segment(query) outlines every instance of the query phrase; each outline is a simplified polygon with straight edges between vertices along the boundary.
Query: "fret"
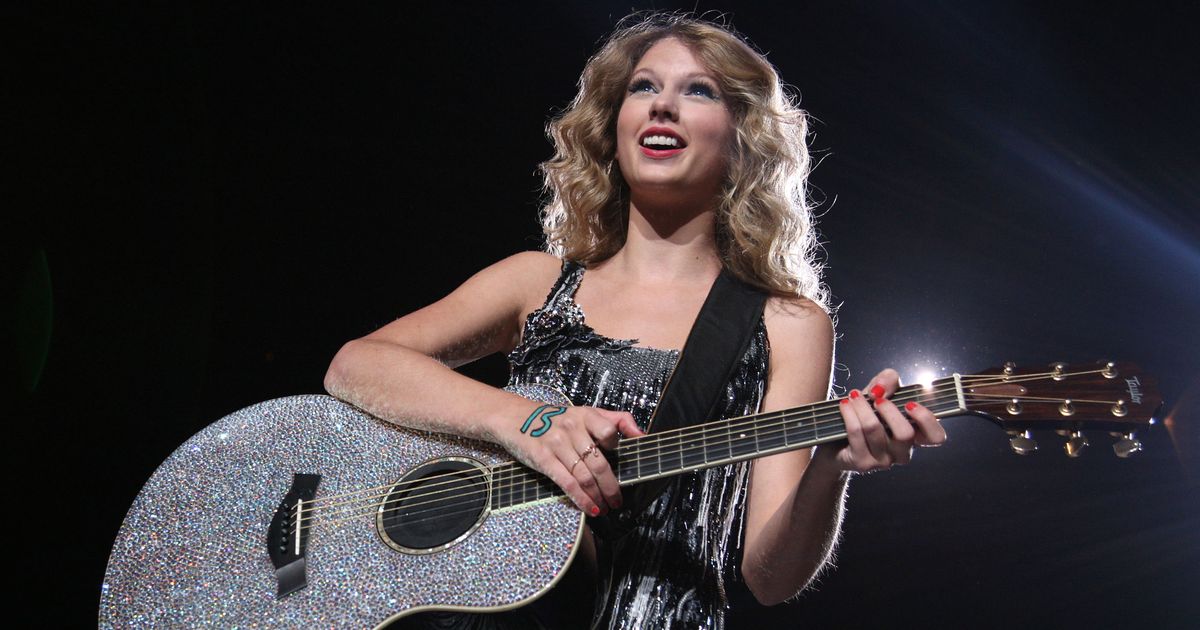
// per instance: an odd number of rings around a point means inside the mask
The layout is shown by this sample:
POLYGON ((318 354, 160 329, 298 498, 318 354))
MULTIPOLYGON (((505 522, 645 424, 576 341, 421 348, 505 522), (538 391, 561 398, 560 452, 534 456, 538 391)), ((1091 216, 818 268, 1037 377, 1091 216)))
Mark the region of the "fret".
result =
POLYGON ((716 464, 730 460, 733 456, 730 447, 729 437, 730 431, 728 423, 724 423, 715 424, 705 433, 706 437, 705 442, 706 458, 708 462, 716 464))
POLYGON ((791 422, 785 417, 758 425, 756 430, 758 448, 760 452, 773 449, 786 447, 790 444, 788 441, 787 426, 791 422))
POLYGON ((522 491, 523 474, 517 474, 523 472, 521 468, 513 467, 507 476, 506 484, 507 488, 507 506, 513 506, 521 503, 523 497, 518 494, 522 491))
POLYGON ((740 426, 735 429, 731 428, 729 431, 729 449, 731 458, 752 455, 758 452, 756 434, 756 428, 750 423, 744 423, 751 426, 740 426))
POLYGON ((519 502, 516 496, 518 485, 517 476, 518 468, 512 467, 505 476, 505 495, 506 499, 504 505, 507 507, 515 505, 519 502))
POLYGON ((668 437, 664 436, 658 444, 658 454, 659 472, 669 472, 679 470, 682 466, 682 433, 676 433, 668 437))
POLYGON ((703 432, 693 432, 686 433, 681 442, 686 445, 681 449, 682 467, 690 469, 699 468, 703 468, 708 461, 707 446, 708 439, 703 432))
POLYGON ((539 488, 538 498, 540 499, 551 498, 560 495, 561 493, 556 485, 547 478, 541 475, 537 475, 539 488))
POLYGON ((639 459, 635 456, 625 453, 621 453, 619 459, 617 469, 618 482, 623 482, 637 479, 639 475, 639 459))
POLYGON ((509 506, 509 504, 506 499, 506 494, 510 495, 510 491, 506 486, 504 479, 504 470, 503 466, 492 468, 492 505, 497 509, 509 506))
POLYGON ((827 440, 831 438, 840 438, 846 436, 845 426, 837 408, 832 408, 824 414, 826 418, 818 419, 814 411, 809 410, 809 417, 807 421, 811 428, 811 440, 815 442, 820 441, 827 440))
MULTIPOLYGON (((819 428, 816 416, 815 405, 810 405, 803 408, 797 409, 787 415, 785 422, 789 428, 787 445, 798 447, 815 443, 823 436, 819 428)), ((841 424, 837 423, 840 431, 841 424)))

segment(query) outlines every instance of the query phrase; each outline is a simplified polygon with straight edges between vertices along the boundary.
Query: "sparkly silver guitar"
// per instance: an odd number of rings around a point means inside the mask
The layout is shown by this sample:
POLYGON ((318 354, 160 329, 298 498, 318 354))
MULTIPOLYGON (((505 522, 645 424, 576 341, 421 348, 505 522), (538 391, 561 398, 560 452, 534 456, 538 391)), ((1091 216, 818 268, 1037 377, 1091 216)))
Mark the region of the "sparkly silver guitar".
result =
MULTIPOLYGON (((189 439, 156 470, 132 505, 117 535, 101 590, 100 627, 374 627, 421 610, 500 611, 530 602, 555 584, 575 555, 585 520, 553 484, 488 443, 396 427, 328 396, 310 395, 271 400, 230 414, 189 439)), ((1076 368, 1057 363, 1046 369, 1019 372, 1010 366, 971 376, 958 375, 898 390, 893 402, 919 401, 940 417, 968 413, 986 416, 1011 432, 1014 451, 1024 453, 1035 447, 1028 430, 1046 427, 1069 433, 1068 454, 1078 455, 1086 441, 1080 430, 1099 427, 1122 437, 1113 447, 1123 457, 1141 448, 1132 431, 1152 422, 1161 404, 1154 382, 1130 364, 1105 363, 1076 368)), ((845 434, 836 400, 704 424, 622 441, 609 459, 622 486, 841 439, 845 434)), ((547 387, 514 390, 534 400, 564 406, 561 394, 547 387)), ((547 414, 534 421, 542 431, 554 420, 547 414)))

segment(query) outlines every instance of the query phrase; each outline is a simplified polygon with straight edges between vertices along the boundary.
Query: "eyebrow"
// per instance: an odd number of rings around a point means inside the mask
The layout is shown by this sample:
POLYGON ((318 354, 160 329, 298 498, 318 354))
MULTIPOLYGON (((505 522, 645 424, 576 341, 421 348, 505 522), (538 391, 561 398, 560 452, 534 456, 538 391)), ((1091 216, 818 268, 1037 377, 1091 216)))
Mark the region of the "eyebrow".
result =
MULTIPOLYGON (((703 79, 717 84, 716 78, 711 74, 707 72, 693 72, 684 76, 684 81, 689 81, 699 79, 703 79)), ((630 79, 636 78, 640 74, 648 74, 652 76, 652 78, 658 78, 658 74, 647 68, 635 68, 631 74, 630 79)))

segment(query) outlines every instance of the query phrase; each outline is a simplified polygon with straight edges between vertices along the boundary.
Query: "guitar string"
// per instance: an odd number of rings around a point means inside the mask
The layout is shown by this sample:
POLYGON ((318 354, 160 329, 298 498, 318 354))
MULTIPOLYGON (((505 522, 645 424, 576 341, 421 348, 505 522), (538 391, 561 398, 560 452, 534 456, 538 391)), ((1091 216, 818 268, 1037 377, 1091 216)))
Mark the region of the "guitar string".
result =
MULTIPOLYGON (((440 501, 441 505, 436 508, 411 512, 409 516, 412 516, 444 509, 475 503, 477 495, 488 493, 486 486, 485 488, 464 492, 444 498, 440 501), (454 499, 467 498, 470 500, 454 503, 445 503, 446 500, 456 500, 454 499)), ((393 513, 398 511, 439 502, 438 500, 413 503, 406 502, 402 505, 390 508, 383 509, 382 512, 385 516, 389 513, 393 513)), ((372 508, 377 507, 386 506, 389 502, 383 502, 373 506, 368 512, 353 515, 339 519, 328 521, 331 524, 337 524, 378 513, 372 508)), ((475 511, 481 508, 473 507, 469 509, 457 512, 447 513, 425 518, 413 519, 406 519, 406 523, 417 523, 436 518, 444 518, 455 515, 475 511)), ((838 439, 844 436, 844 432, 840 434, 825 436, 825 438, 816 438, 813 443, 838 439)), ((537 496, 535 501, 553 497, 560 492, 555 488, 547 497, 537 496)), ((302 527, 311 527, 314 525, 306 523, 302 527)), ((992 404, 992 401, 982 401, 986 404, 992 404)), ((481 481, 484 475, 479 475, 481 481)), ((779 431, 774 431, 773 433, 779 433, 779 431)), ((499 494, 494 491, 493 494, 499 494)), ((523 501, 524 504, 529 501, 523 501)), ((824 423, 828 425, 832 423, 824 423)))
MULTIPOLYGON (((762 434, 763 425, 774 420, 790 421, 801 415, 808 415, 816 422, 817 408, 821 406, 828 408, 830 404, 818 405, 806 408, 804 412, 798 413, 794 410, 783 410, 774 414, 762 414, 742 417, 749 419, 740 423, 722 422, 712 424, 717 426, 706 427, 696 437, 706 441, 709 433, 724 432, 728 435, 737 431, 739 427, 743 428, 748 424, 760 424, 756 428, 757 434, 756 439, 763 439, 772 437, 774 432, 766 434, 762 434)), ((931 404, 939 404, 943 401, 936 401, 939 395, 955 387, 937 389, 937 388, 911 386, 897 392, 892 398, 893 402, 903 402, 905 398, 923 398, 935 400, 931 404)), ((1056 376, 1053 372, 1043 374, 1010 376, 1006 379, 1001 375, 971 375, 965 380, 971 380, 975 386, 981 381, 991 380, 996 384, 1001 384, 1041 379, 1056 376)), ((680 462, 684 459, 683 451, 686 447, 690 452, 698 448, 704 449, 708 447, 707 443, 698 446, 694 444, 685 446, 683 442, 678 442, 671 444, 661 444, 664 440, 660 437, 656 444, 657 456, 661 458, 661 451, 667 450, 673 458, 679 452, 680 462)), ((531 470, 526 469, 518 474, 510 474, 506 484, 495 485, 496 490, 503 490, 520 485, 528 485, 531 475, 536 482, 538 478, 545 479, 541 474, 531 470)), ((311 513, 353 503, 356 501, 343 502, 331 505, 327 502, 334 497, 326 497, 321 501, 322 505, 308 504, 305 509, 306 517, 311 513)), ((493 468, 493 476, 499 478, 506 470, 514 470, 523 466, 509 461, 508 465, 500 464, 493 468)), ((620 454, 635 454, 640 460, 644 450, 649 452, 649 448, 642 448, 642 442, 651 441, 641 438, 632 440, 638 448, 629 450, 633 452, 620 454)), ((456 479, 433 484, 426 484, 425 489, 440 485, 452 483, 461 477, 461 470, 443 475, 453 475, 456 479)), ((446 490, 430 492, 409 497, 409 499, 437 495, 451 490, 446 490)), ((1057 376, 1063 377, 1089 373, 1100 372, 1104 370, 1094 370, 1089 372, 1071 373, 1065 373, 1057 376)), ((951 377, 937 381, 942 384, 954 386, 951 377)), ((390 495, 390 491, 385 494, 362 498, 363 501, 390 495)), ((399 489, 400 484, 394 484, 390 486, 379 486, 378 490, 390 488, 399 489)), ((482 471, 471 476, 483 479, 486 475, 482 471)), ((348 493, 339 496, 347 496, 364 493, 360 490, 354 493, 348 493)), ((1000 399, 1007 400, 1013 398, 1012 396, 995 396, 1000 399)), ((973 395, 976 400, 991 395, 973 395)), ((805 429, 818 430, 817 424, 805 429)), ((423 480, 415 480, 406 484, 417 483, 423 480)), ((667 431, 656 435, 667 435, 667 431)), ((1096 402, 1094 401, 1078 400, 1082 402, 1096 402)), ((1023 397, 1030 400, 1035 399, 1031 397, 1023 397)), ((415 504, 407 503, 410 507, 415 504)))
MULTIPOLYGON (((498 484, 493 484, 492 494, 500 495, 501 491, 513 490, 510 496, 519 488, 524 497, 531 484, 535 493, 541 490, 537 487, 540 482, 549 482, 547 477, 529 468, 498 484)), ((404 507, 434 503, 463 496, 472 496, 488 492, 487 486, 483 488, 451 495, 457 488, 449 488, 408 496, 404 502, 404 507), (411 499, 424 499, 428 497, 440 497, 413 504, 411 499)), ((355 505, 359 509, 366 508, 367 512, 355 514, 342 520, 351 519, 374 513, 376 508, 388 504, 389 500, 362 506, 360 501, 349 501, 339 505, 355 505)), ((313 511, 330 511, 333 506, 322 506, 313 511)), ((390 496, 393 492, 386 492, 369 498, 378 498, 390 496)), ((486 478, 485 474, 478 470, 475 478, 482 480, 486 478)), ((453 482, 441 482, 436 485, 446 485, 453 482)), ((309 513, 308 507, 305 507, 305 518, 309 513)), ((690 448, 705 448, 702 444, 690 448)), ((827 427, 837 423, 826 422, 827 427)))
POLYGON ((1119 400, 1100 400, 1069 398, 1071 399, 1043 397, 1023 396, 1006 396, 995 394, 971 394, 977 398, 996 399, 1005 401, 1017 398, 1024 402, 1050 402, 1050 403, 1068 400, 1073 403, 1103 404, 1110 405, 1115 405, 1119 400))
MULTIPOLYGON (((703 429, 697 433, 705 436, 722 431, 732 431, 750 424, 773 421, 785 415, 817 414, 819 408, 826 410, 831 408, 836 409, 841 399, 832 399, 808 406, 758 414, 751 414, 720 421, 665 431, 637 438, 623 440, 616 450, 619 455, 639 454, 653 447, 662 448, 672 447, 675 445, 661 446, 659 444, 676 437, 687 430, 703 429)), ((314 502, 323 506, 330 501, 369 492, 374 492, 416 483, 438 477, 432 476, 409 482, 383 485, 324 497, 314 502)), ((950 387, 940 390, 919 389, 899 392, 892 398, 893 402, 904 402, 904 395, 919 391, 921 395, 937 394, 954 388, 950 387)), ((494 471, 507 464, 524 467, 516 462, 507 462, 493 467, 494 471)), ((440 476, 453 477, 457 472, 443 472, 440 476)))
MULTIPOLYGON (((408 516, 417 516, 424 513, 434 512, 463 505, 474 504, 477 500, 470 497, 488 492, 486 488, 451 496, 443 499, 439 507, 411 512, 408 516), (445 503, 446 500, 453 500, 466 497, 470 500, 451 503, 445 503)), ((474 507, 454 512, 436 514, 428 517, 413 519, 409 518, 404 521, 410 524, 419 523, 434 519, 441 519, 460 514, 480 511, 481 507, 474 507)), ((390 508, 386 508, 380 511, 384 516, 402 510, 437 502, 438 501, 427 501, 415 504, 407 503, 390 508)), ((349 516, 344 518, 322 521, 331 525, 339 524, 378 513, 373 508, 370 511, 349 516)), ((551 499, 557 496, 562 497, 561 491, 556 488, 552 488, 548 495, 542 496, 543 489, 537 488, 535 501, 551 499)), ((317 524, 310 519, 301 525, 301 530, 310 529, 317 524)), ((530 503, 523 492, 521 502, 502 507, 508 507, 530 503)), ((827 436, 826 442, 837 439, 845 434, 827 436)), ((997 401, 983 401, 983 404, 997 404, 997 401)), ((375 507, 386 506, 387 502, 376 504, 375 507)), ((822 440, 817 439, 814 444, 822 440)), ((305 518, 308 518, 306 510, 305 518)))
MULTIPOLYGON (((743 422, 733 422, 725 421, 714 423, 721 426, 708 427, 692 436, 691 442, 703 441, 707 443, 714 433, 724 432, 728 435, 743 429, 752 424, 769 427, 771 422, 776 421, 788 422, 803 416, 807 416, 816 422, 818 413, 814 410, 808 410, 798 413, 784 413, 790 410, 765 414, 745 416, 743 422)), ((367 500, 389 495, 396 490, 401 490, 409 485, 417 484, 424 480, 454 478, 434 483, 428 483, 424 484, 423 490, 454 483, 462 478, 462 473, 470 470, 444 473, 409 482, 405 482, 369 489, 377 491, 388 490, 383 494, 378 494, 362 498, 358 500, 367 500)), ((354 493, 348 493, 343 495, 334 495, 330 497, 326 497, 324 502, 318 501, 308 503, 315 510, 329 509, 358 502, 358 501, 346 501, 330 504, 328 500, 337 497, 344 497, 354 493)), ((637 448, 639 449, 618 449, 618 455, 627 457, 631 455, 636 458, 644 458, 650 449, 637 448), (628 453, 623 451, 633 451, 628 453)), ((661 451, 668 451, 673 454, 683 447, 685 443, 679 441, 658 447, 652 456, 660 456, 661 451)), ((539 477, 543 476, 539 473, 512 462, 508 462, 510 469, 522 468, 539 477)), ((498 472, 507 472, 502 468, 498 468, 506 464, 497 465, 498 470, 493 468, 493 477, 499 477, 498 472)), ((433 495, 439 493, 436 491, 410 497, 417 498, 433 495)), ((836 409, 838 404, 824 404, 827 413, 830 407, 836 409)), ((893 398, 894 402, 903 402, 903 396, 893 398)), ((646 441, 645 438, 637 438, 629 441, 634 442, 646 441)), ((511 483, 514 475, 510 475, 510 479, 503 480, 511 483)), ((803 427, 792 430, 810 429, 813 427, 803 427)), ((475 476, 484 476, 482 472, 475 476)), ((836 416, 840 418, 840 411, 836 416)), ((693 444, 688 448, 694 448, 693 444)))
MULTIPOLYGON (((494 486, 498 490, 504 490, 517 486, 527 486, 532 478, 535 484, 539 481, 546 482, 546 478, 540 474, 527 468, 522 472, 510 474, 506 484, 502 483, 494 486)), ((946 388, 940 390, 927 387, 909 387, 896 393, 893 397, 893 402, 901 402, 904 398, 914 396, 918 398, 923 397, 936 399, 938 394, 945 392, 946 388)), ((1037 375, 1021 375, 1017 377, 1009 377, 986 375, 973 376, 970 380, 979 381, 993 380, 999 383, 1007 383, 1032 380, 1055 376, 1054 372, 1037 375)), ((751 420, 739 424, 743 425, 755 422, 761 425, 774 419, 782 419, 787 422, 803 414, 786 413, 790 410, 784 410, 775 414, 765 414, 743 417, 751 420)), ((699 437, 705 440, 709 437, 705 434, 721 431, 726 431, 728 436, 740 425, 723 422, 707 428, 701 432, 699 437)), ((676 443, 658 446, 657 451, 668 450, 672 458, 679 452, 680 462, 685 457, 682 453, 685 446, 681 441, 676 443)), ((493 474, 495 478, 500 478, 504 472, 524 467, 511 462, 507 465, 501 464, 493 468, 493 474)), ((315 512, 353 503, 354 501, 344 502, 332 505, 327 505, 329 498, 325 498, 326 505, 318 506, 311 504, 306 509, 306 513, 315 512)), ((408 498, 419 498, 427 496, 432 496, 450 491, 450 488, 439 492, 428 492, 408 498)), ((770 437, 771 433, 764 436, 761 432, 764 427, 760 426, 755 428, 758 433, 757 439, 770 437)), ((810 407, 807 411, 815 422, 816 416, 816 407, 810 407)), ((366 498, 360 500, 367 500, 389 496, 391 492, 366 498)), ((455 480, 434 484, 427 484, 425 489, 439 485, 445 485, 455 480)), ((639 449, 629 449, 640 455, 642 450, 649 450, 640 448, 642 444, 638 444, 639 449)), ((480 472, 471 476, 484 479, 484 473, 480 472)), ((938 379, 945 384, 952 384, 950 379, 938 379)), ((694 444, 685 447, 689 450, 694 450, 698 447, 694 444)), ((458 473, 463 471, 445 474, 461 477, 458 473)), ((380 486, 380 491, 393 486, 380 486)), ((648 441, 643 439, 631 440, 637 442, 648 441)), ((816 425, 807 428, 816 430, 816 425)), ((707 448, 706 443, 698 448, 707 448)), ((1010 396, 1005 396, 1001 399, 1010 399, 1010 396)), ((422 480, 416 480, 408 483, 416 483, 422 480)), ((1077 375, 1075 374, 1067 373, 1066 376, 1077 375)), ((1099 372, 1104 370, 1095 370, 1091 372, 1099 372)), ((292 521, 289 525, 294 524, 294 516, 292 521)), ((938 401, 931 404, 940 404, 938 401)), ((661 458, 661 453, 656 455, 661 458)), ((408 502, 409 506, 414 505, 408 502)), ((396 484, 397 489, 400 484, 396 484)))
MULTIPOLYGON (((421 502, 414 504, 407 503, 389 508, 385 506, 390 502, 382 502, 370 507, 368 511, 340 518, 319 521, 324 525, 335 526, 362 518, 381 514, 385 517, 400 511, 423 505, 439 503, 438 507, 410 512, 407 516, 411 517, 434 512, 434 515, 420 518, 407 518, 403 521, 407 524, 415 524, 480 511, 483 507, 476 507, 477 495, 485 494, 489 491, 484 488, 454 495, 438 500, 421 502), (453 512, 438 512, 446 509, 472 504, 470 508, 453 512), (468 499, 451 503, 444 502, 458 499, 468 499), (383 510, 375 510, 380 506, 383 510)), ((526 500, 503 507, 512 507, 557 497, 567 499, 555 486, 547 496, 540 496, 541 489, 534 489, 540 494, 533 500, 526 500)), ((318 524, 314 519, 309 518, 306 511, 305 519, 310 519, 300 525, 302 536, 305 529, 310 530, 318 524)), ((841 434, 819 438, 809 444, 814 444, 824 441, 833 441, 845 435, 841 434)), ((982 401, 986 404, 994 404, 994 401, 982 401)))
MULTIPOLYGON (((626 447, 634 453, 639 453, 691 429, 696 429, 694 425, 660 432, 641 438, 629 440, 627 445, 618 445, 618 452, 626 447)), ((796 412, 798 408, 782 410, 765 414, 752 414, 710 424, 719 425, 704 429, 704 434, 722 430, 732 429, 737 421, 743 419, 751 419, 759 421, 770 421, 774 414, 782 414, 790 412, 796 412)), ((1054 376, 1052 372, 1025 374, 1005 379, 1004 375, 971 375, 959 376, 964 380, 976 380, 1001 379, 1005 383, 1020 382, 1030 380, 1037 380, 1054 376)), ((409 483, 419 483, 420 479, 412 482, 385 485, 334 495, 317 500, 316 503, 325 504, 335 499, 384 490, 409 483)), ((943 391, 926 387, 908 386, 891 397, 894 402, 903 401, 903 395, 915 392, 927 394, 943 391)), ((934 382, 953 386, 953 377, 945 377, 934 382)), ((1083 372, 1065 374, 1065 376, 1075 376, 1103 371, 1102 369, 1083 372)), ((808 408, 815 414, 818 403, 808 408)), ((456 475, 456 472, 442 473, 447 477, 456 475)), ((506 464, 498 464, 492 469, 497 470, 506 464)), ((825 403, 837 402, 841 399, 833 399, 825 403)), ((515 468, 521 464, 513 463, 515 468)))
MULTIPOLYGON (((450 489, 419 496, 444 495, 440 498, 414 503, 404 501, 402 505, 391 507, 385 506, 396 501, 385 501, 361 507, 367 510, 325 522, 334 525, 372 515, 381 512, 375 508, 383 507, 382 513, 386 514, 425 505, 440 504, 434 508, 413 512, 414 515, 462 505, 475 503, 480 496, 488 494, 487 486, 481 488, 454 493, 450 489), (446 502, 467 499, 454 503, 446 502)), ((548 497, 537 496, 535 501, 554 497, 562 491, 555 486, 548 497)), ((442 518, 468 511, 456 512, 428 518, 442 518)), ((410 523, 422 522, 429 519, 418 519, 414 520, 406 519, 410 523)), ((314 526, 314 523, 302 523, 301 528, 314 526)), ((312 520, 306 507, 304 518, 312 520)), ((523 484, 510 484, 503 489, 516 487, 523 484)), ((540 493, 542 489, 535 486, 534 493, 540 493)), ((499 494, 496 490, 492 490, 493 495, 499 494)), ((835 435, 829 439, 837 439, 835 435)), ((523 491, 522 497, 526 496, 523 491)), ((825 423, 831 425, 836 423, 825 423)))

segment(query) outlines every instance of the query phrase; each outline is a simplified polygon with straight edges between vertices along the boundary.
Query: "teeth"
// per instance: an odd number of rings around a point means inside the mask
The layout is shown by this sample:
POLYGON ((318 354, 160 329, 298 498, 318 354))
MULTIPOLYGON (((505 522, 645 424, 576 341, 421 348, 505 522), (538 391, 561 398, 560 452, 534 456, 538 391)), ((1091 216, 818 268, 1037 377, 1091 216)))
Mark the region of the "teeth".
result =
POLYGON ((678 139, 674 137, 661 135, 650 135, 652 136, 647 136, 642 139, 642 145, 648 147, 655 146, 678 147, 679 145, 678 139))

